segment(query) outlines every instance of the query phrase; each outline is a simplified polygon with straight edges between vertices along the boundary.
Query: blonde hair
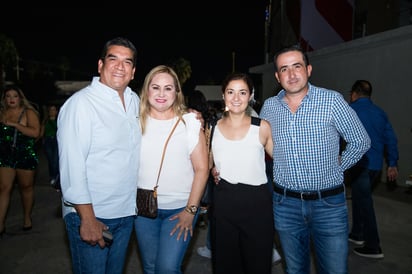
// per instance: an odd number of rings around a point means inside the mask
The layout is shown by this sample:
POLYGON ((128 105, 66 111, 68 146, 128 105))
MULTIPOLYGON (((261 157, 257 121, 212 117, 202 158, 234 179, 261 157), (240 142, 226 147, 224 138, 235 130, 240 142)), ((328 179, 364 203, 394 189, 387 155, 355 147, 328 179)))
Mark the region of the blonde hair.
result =
POLYGON ((187 113, 187 108, 185 104, 185 100, 178 77, 175 71, 171 67, 164 65, 159 65, 150 70, 150 71, 146 76, 140 94, 140 121, 142 132, 144 135, 147 119, 149 115, 151 107, 149 101, 148 95, 150 83, 151 83, 155 75, 162 73, 166 73, 172 76, 176 90, 176 99, 173 103, 172 107, 173 111, 179 118, 183 120, 182 118, 183 114, 187 113))
POLYGON ((26 97, 23 92, 18 86, 14 85, 7 85, 2 93, 0 105, 1 118, 3 118, 8 108, 7 104, 6 103, 6 96, 7 92, 12 91, 12 90, 17 92, 18 96, 20 99, 20 104, 19 106, 24 108, 33 110, 34 113, 38 116, 39 116, 39 112, 37 110, 33 105, 26 97))

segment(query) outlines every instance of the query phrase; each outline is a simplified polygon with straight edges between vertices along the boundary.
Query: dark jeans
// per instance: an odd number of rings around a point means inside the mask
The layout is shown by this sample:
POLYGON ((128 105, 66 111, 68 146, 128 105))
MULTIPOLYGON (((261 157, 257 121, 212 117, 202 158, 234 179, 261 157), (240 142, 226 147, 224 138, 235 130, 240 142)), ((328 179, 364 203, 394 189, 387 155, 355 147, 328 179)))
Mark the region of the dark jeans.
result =
POLYGON ((380 247, 380 241, 378 233, 377 225, 373 202, 372 195, 372 188, 373 184, 381 172, 377 170, 370 170, 366 168, 356 167, 349 171, 356 175, 351 177, 352 179, 351 185, 352 189, 352 228, 351 233, 354 237, 365 240, 365 246, 371 248, 375 249, 380 247))
POLYGON ((79 215, 75 213, 70 213, 64 216, 64 217, 71 255, 72 269, 72 273, 77 274, 89 273, 94 274, 108 273, 113 274, 122 274, 128 253, 128 248, 135 218, 134 216, 129 216, 112 219, 105 219, 99 218, 97 219, 109 227, 110 232, 113 234, 113 244, 109 247, 102 248, 98 245, 91 245, 85 242, 80 238, 79 229, 81 221, 79 215))
POLYGON ((49 175, 50 179, 57 179, 57 177, 59 173, 59 163, 58 146, 56 137, 47 136, 44 140, 44 148, 48 162, 48 167, 49 175))

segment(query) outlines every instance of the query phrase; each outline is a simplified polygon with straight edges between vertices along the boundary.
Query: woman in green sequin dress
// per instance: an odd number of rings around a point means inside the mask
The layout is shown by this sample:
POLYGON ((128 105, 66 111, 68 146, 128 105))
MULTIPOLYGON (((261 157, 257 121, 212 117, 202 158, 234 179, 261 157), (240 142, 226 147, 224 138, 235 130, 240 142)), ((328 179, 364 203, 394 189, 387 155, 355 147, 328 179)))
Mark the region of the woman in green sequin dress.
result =
POLYGON ((34 180, 35 174, 38 164, 38 157, 34 145, 40 133, 40 119, 37 111, 28 101, 21 90, 16 86, 7 86, 2 95, 1 100, 0 123, 0 239, 5 232, 6 220, 5 220, 15 179, 17 180, 22 198, 24 217, 23 226, 23 230, 27 231, 32 228, 32 221, 31 216, 34 200, 34 180))

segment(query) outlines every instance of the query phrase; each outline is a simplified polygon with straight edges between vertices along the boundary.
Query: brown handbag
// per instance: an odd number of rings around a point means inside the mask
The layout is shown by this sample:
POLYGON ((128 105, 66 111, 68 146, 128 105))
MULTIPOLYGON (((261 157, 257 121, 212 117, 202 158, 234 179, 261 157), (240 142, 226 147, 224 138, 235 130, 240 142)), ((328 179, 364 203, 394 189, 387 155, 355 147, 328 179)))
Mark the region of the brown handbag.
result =
POLYGON ((157 186, 153 189, 155 190, 147 189, 140 189, 142 188, 137 189, 137 195, 136 199, 137 207, 137 215, 140 216, 151 218, 156 218, 157 216, 158 205, 157 200, 157 186))
POLYGON ((173 127, 166 141, 164 146, 160 165, 159 169, 156 183, 153 190, 149 189, 145 189, 139 188, 137 190, 136 202, 137 210, 137 215, 140 216, 150 218, 156 218, 158 212, 157 191, 159 178, 163 163, 165 153, 167 145, 172 135, 180 120, 180 117, 173 127))

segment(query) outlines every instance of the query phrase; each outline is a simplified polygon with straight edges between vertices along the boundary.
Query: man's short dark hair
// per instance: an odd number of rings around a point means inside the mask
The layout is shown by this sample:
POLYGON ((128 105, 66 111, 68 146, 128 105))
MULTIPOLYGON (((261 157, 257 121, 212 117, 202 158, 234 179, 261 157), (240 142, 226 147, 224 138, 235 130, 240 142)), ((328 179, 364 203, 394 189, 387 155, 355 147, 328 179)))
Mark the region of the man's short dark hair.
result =
POLYGON ((281 49, 277 52, 275 53, 273 61, 274 63, 275 71, 277 71, 278 70, 276 62, 279 55, 280 55, 287 52, 293 51, 297 51, 301 53, 305 64, 307 67, 310 63, 309 64, 309 59, 306 53, 298 44, 294 44, 294 45, 287 46, 281 49))
POLYGON ((352 86, 351 92, 354 92, 361 96, 366 96, 370 97, 372 93, 372 86, 370 82, 366 80, 356 80, 354 84, 352 86))
POLYGON ((133 57, 132 61, 133 63, 133 67, 135 67, 137 62, 137 52, 136 48, 132 42, 128 39, 123 37, 116 37, 106 42, 101 53, 100 59, 103 61, 105 60, 108 50, 110 46, 122 46, 130 49, 133 53, 133 57))

